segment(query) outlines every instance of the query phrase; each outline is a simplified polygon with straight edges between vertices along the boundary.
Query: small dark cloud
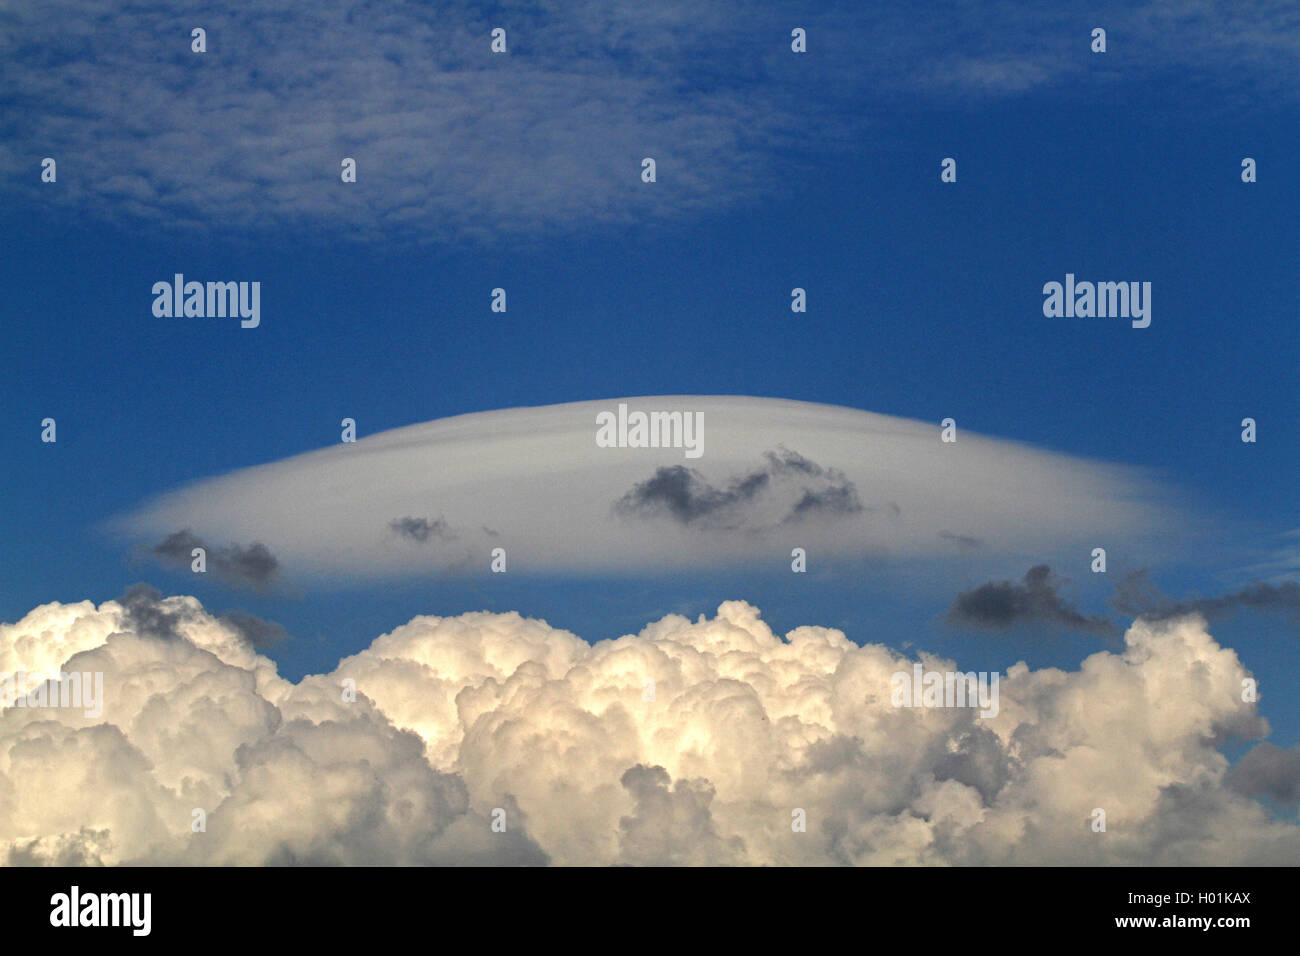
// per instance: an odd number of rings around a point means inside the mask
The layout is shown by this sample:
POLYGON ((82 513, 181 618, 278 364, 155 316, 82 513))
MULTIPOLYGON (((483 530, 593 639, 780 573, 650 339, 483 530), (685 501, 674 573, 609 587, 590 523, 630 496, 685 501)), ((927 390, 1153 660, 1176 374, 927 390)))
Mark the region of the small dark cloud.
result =
POLYGON ((692 524, 713 516, 738 503, 751 500, 766 478, 750 476, 725 490, 713 487, 697 471, 678 465, 658 468, 651 478, 639 484, 615 505, 620 512, 645 516, 667 514, 683 524, 692 524))
POLYGON ((1065 601, 1058 592, 1060 582, 1053 576, 1049 566, 1039 565, 1030 569, 1019 583, 1009 581, 989 582, 959 594, 948 612, 948 623, 994 630, 1005 630, 1021 624, 1036 623, 1110 636, 1117 634, 1118 628, 1105 618, 1085 616, 1065 601))
POLYGON ((1110 603, 1119 612, 1131 617, 1160 617, 1159 611, 1173 606, 1174 602, 1166 596, 1151 582, 1147 571, 1141 570, 1129 574, 1120 579, 1110 603))
POLYGON ((809 514, 819 513, 852 514, 862 510, 854 488, 850 485, 827 488, 819 491, 805 490, 803 495, 795 505, 789 519, 797 519, 809 514))
POLYGON ((975 537, 954 533, 946 530, 942 530, 938 533, 940 538, 951 541, 960 546, 966 548, 978 548, 982 546, 981 540, 975 537))
POLYGON ((235 586, 263 590, 275 583, 280 567, 279 562, 266 546, 260 543, 245 546, 208 547, 189 530, 185 529, 171 534, 151 550, 153 554, 170 565, 191 569, 193 548, 204 548, 207 569, 225 583, 235 586))
POLYGON ((1277 584, 1257 582, 1231 593, 1210 597, 1174 600, 1163 594, 1150 580, 1147 572, 1143 570, 1128 575, 1120 581, 1111 604, 1121 612, 1131 616, 1157 620, 1197 613, 1211 619, 1239 609, 1287 612, 1295 622, 1300 622, 1300 583, 1288 581, 1277 584))
POLYGON ((236 630, 243 639, 254 648, 260 650, 273 646, 287 640, 290 636, 286 630, 276 622, 264 620, 246 612, 234 610, 222 614, 219 620, 236 630))
POLYGON ((775 479, 798 476, 813 479, 822 484, 822 488, 804 489, 805 493, 800 502, 804 510, 824 508, 829 511, 842 514, 855 513, 864 510, 859 500, 855 485, 838 469, 823 467, 792 451, 782 449, 778 452, 766 452, 767 472, 775 479), (810 506, 803 504, 811 499, 816 503, 810 506))
POLYGON ((733 478, 720 488, 712 485, 698 471, 679 465, 658 468, 652 477, 638 484, 615 504, 616 512, 643 517, 667 516, 684 525, 707 526, 731 529, 755 524, 760 500, 775 502, 780 516, 774 524, 792 523, 820 515, 848 515, 864 511, 855 487, 838 469, 825 468, 791 450, 765 453, 765 464, 751 472, 733 478))
POLYGON ((1240 759, 1227 775, 1226 782, 1229 787, 1239 793, 1254 798, 1265 797, 1287 805, 1300 804, 1300 747, 1284 749, 1267 742, 1263 742, 1254 747, 1240 759))
POLYGON ((160 603, 162 596, 157 589, 145 583, 138 583, 129 587, 116 601, 125 611, 132 632, 142 635, 157 637, 166 640, 177 640, 182 637, 178 626, 185 616, 180 612, 165 610, 160 603))
MULTIPOLYGON (((146 583, 138 583, 128 588, 116 601, 125 611, 129 628, 133 633, 169 640, 182 640, 181 623, 196 616, 183 610, 168 610, 162 604, 163 596, 157 589, 146 583)), ((218 619, 236 631, 240 637, 254 648, 260 650, 282 642, 291 636, 279 623, 261 619, 247 612, 233 610, 220 615, 218 619)))
POLYGON ((442 540, 455 540, 456 536, 452 531, 448 523, 440 516, 431 522, 426 518, 404 517, 390 521, 389 527, 396 535, 421 543, 425 543, 431 538, 442 540))

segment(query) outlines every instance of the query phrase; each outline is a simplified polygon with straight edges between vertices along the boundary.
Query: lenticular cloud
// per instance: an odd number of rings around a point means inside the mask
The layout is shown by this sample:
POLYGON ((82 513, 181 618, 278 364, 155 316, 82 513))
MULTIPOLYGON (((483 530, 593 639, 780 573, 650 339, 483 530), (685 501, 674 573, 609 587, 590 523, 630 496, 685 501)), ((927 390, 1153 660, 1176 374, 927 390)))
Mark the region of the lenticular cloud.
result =
MULTIPOLYGON (((711 620, 667 616, 634 635, 590 645, 574 635, 513 613, 416 618, 343 660, 334 672, 290 683, 226 621, 211 615, 192 597, 135 596, 118 602, 43 605, 0 631, 0 672, 103 672, 106 700, 98 718, 74 708, 9 707, 0 713, 0 858, 11 864, 995 864, 1209 864, 1294 862, 1300 849, 1300 831, 1224 784, 1228 764, 1217 748, 1228 737, 1262 737, 1268 728, 1240 691, 1248 673, 1232 650, 1218 646, 1199 617, 1131 626, 1122 652, 1093 654, 1074 672, 1016 666, 1002 677, 998 716, 980 720, 973 709, 894 708, 890 676, 916 662, 880 645, 856 646, 839 631, 809 626, 778 637, 746 602, 725 602, 711 620), (1090 826, 1098 807, 1106 811, 1105 833, 1090 826), (801 809, 807 831, 791 828, 801 809)), ((921 655, 928 669, 953 670, 957 664, 921 655)))
POLYGON ((108 525, 173 565, 189 569, 193 546, 206 546, 213 569, 226 583, 257 588, 300 575, 350 582, 486 570, 494 548, 507 550, 511 571, 537 574, 639 574, 664 569, 786 565, 794 545, 832 561, 881 556, 947 560, 962 547, 977 547, 986 558, 1089 552, 1100 539, 1137 553, 1163 546, 1169 528, 1185 523, 1167 491, 1141 470, 1066 456, 963 430, 958 441, 944 443, 938 425, 817 403, 738 396, 651 396, 473 413, 397 428, 216 477, 165 494, 108 525), (632 415, 678 416, 682 428, 641 432, 639 441, 613 447, 623 430, 608 423, 632 415), (687 440, 685 421, 700 421, 687 440))

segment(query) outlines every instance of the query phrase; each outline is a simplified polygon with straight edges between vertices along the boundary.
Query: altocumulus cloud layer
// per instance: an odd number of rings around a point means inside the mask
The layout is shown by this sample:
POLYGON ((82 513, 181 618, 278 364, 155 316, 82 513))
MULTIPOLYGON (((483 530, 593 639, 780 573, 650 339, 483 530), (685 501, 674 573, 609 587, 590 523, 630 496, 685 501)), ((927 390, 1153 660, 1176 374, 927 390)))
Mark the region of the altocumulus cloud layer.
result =
MULTIPOLYGON (((668 616, 633 635, 594 644, 513 613, 416 618, 342 661, 333 673, 288 682, 232 628, 187 596, 163 599, 136 590, 123 602, 48 604, 0 630, 0 671, 103 671, 106 701, 99 719, 71 709, 7 709, 0 713, 0 858, 13 863, 653 863, 680 864, 1293 863, 1300 854, 1300 828, 1279 822, 1232 781, 1217 744, 1230 737, 1260 738, 1267 725, 1240 695, 1247 672, 1232 650, 1218 646, 1199 617, 1133 625, 1122 652, 1093 654, 1074 672, 1013 666, 1002 682, 999 714, 981 721, 968 709, 896 709, 890 705, 890 676, 914 663, 881 645, 856 646, 837 630, 802 626, 781 639, 743 602, 726 602, 712 620, 668 616), (192 809, 207 810, 207 832, 191 833, 192 809), (1096 806, 1108 812, 1106 834, 1088 827, 1096 806), (493 808, 506 810, 507 833, 490 832, 493 808), (807 811, 807 833, 791 832, 793 808, 807 811), (356 701, 344 702, 341 685, 355 680, 356 701)), ((953 663, 922 656, 925 667, 947 670, 953 663)))
MULTIPOLYGON (((101 213, 201 228, 213 220, 242 229, 324 225, 347 236, 461 239, 562 226, 686 215, 749 195, 774 171, 770 153, 797 141, 797 92, 762 66, 787 50, 789 27, 774 30, 767 54, 741 45, 734 26, 753 12, 737 2, 710 9, 677 1, 657 5, 543 2, 486 14, 471 3, 411 4, 325 0, 308 5, 277 0, 195 10, 162 1, 103 8, 56 1, 14 4, 3 14, 0 55, 10 71, 16 142, 0 149, 3 165, 23 166, 53 152, 58 160, 62 199, 101 213), (670 190, 651 191, 640 181, 641 159, 654 156, 670 190), (739 72, 714 66, 720 50, 747 52, 739 72), (507 28, 509 54, 493 55, 488 45, 493 27, 507 28), (341 188, 340 160, 357 160, 357 183, 341 188), (191 53, 190 30, 207 30, 207 53, 191 53)), ((838 98, 832 85, 820 101, 838 98)))
MULTIPOLYGON (((213 221, 241 230, 326 227, 330 237, 456 239, 692 216, 747 200, 866 133, 864 120, 885 96, 919 93, 932 98, 1011 96, 1046 86, 1119 79, 1088 60, 1087 28, 1070 9, 1042 9, 1027 19, 1020 4, 827 3, 793 13, 744 2, 549 0, 504 8, 488 17, 470 3, 400 4, 346 0, 265 0, 196 9, 165 0, 116 5, 53 0, 15 0, 0 10, 0 107, 7 115, 0 151, 0 189, 37 190, 39 158, 53 155, 59 162, 59 188, 39 195, 83 214, 207 230, 213 221), (341 187, 339 162, 347 155, 358 162, 357 184, 341 187), (660 181, 651 189, 640 182, 640 161, 655 157, 660 181), (808 32, 808 54, 790 53, 790 30, 797 24, 808 32), (508 29, 509 54, 489 53, 490 30, 508 29), (207 30, 207 53, 190 52, 190 30, 207 30)), ((1299 46, 1291 0, 1220 3, 1127 2, 1092 7, 1093 22, 1106 23, 1128 77, 1160 75, 1231 85, 1249 83, 1254 97, 1295 97, 1299 46)))
POLYGON ((199 541, 243 555, 257 545, 291 576, 306 573, 352 578, 418 575, 458 568, 485 570, 493 548, 507 549, 509 571, 629 573, 652 568, 757 563, 786 568, 793 546, 822 557, 946 557, 978 547, 984 555, 1040 555, 1071 547, 1085 553, 1100 540, 1148 547, 1176 523, 1160 491, 1138 471, 1051 453, 961 430, 956 443, 942 444, 938 425, 832 406, 776 399, 705 396, 658 396, 476 413, 400 428, 201 482, 152 502, 115 526, 156 553, 162 541, 199 541), (597 416, 623 401, 632 409, 678 411, 703 415, 702 456, 688 458, 683 448, 603 448, 596 445, 597 416))

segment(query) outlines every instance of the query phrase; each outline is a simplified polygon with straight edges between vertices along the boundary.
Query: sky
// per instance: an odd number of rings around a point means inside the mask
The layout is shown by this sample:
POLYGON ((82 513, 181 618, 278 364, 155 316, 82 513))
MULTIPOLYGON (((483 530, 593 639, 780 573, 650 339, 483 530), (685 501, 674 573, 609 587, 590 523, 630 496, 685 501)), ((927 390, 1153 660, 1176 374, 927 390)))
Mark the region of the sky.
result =
MULTIPOLYGON (((1297 432, 1300 18, 1292 4, 1064 4, 690 4, 251 4, 237 13, 164 2, 93 12, 57 3, 15 3, 0 15, 0 219, 3 231, 2 474, 0 622, 18 622, 40 605, 119 600, 136 584, 278 625, 287 637, 257 649, 290 681, 325 673, 416 616, 519 612, 593 643, 638 632, 668 614, 714 617, 724 601, 747 601, 779 635, 804 625, 840 630, 851 644, 935 655, 978 670, 1078 668, 1090 654, 1119 654, 1137 614, 1201 609, 1214 639, 1259 679, 1268 742, 1300 746, 1300 704, 1286 691, 1299 678, 1300 493, 1295 482, 1297 432), (596 448, 594 413, 619 403, 705 411, 705 455, 596 448), (260 321, 154 315, 152 286, 179 273, 199 281, 260 281, 260 321), (1151 326, 1116 317, 1045 317, 1043 285, 1076 279, 1151 283, 1151 326), (778 508, 812 481, 781 450, 816 468, 816 490, 840 489, 851 503, 791 528, 734 493, 736 479, 761 472, 778 508), (164 542, 184 530, 232 566, 197 575, 164 542), (404 517, 448 520, 449 558, 426 523, 423 541, 384 530, 404 517), (697 470, 685 499, 657 497, 641 480, 697 470), (488 570, 500 534, 515 547, 507 574, 488 570), (275 556, 274 574, 247 570, 254 542, 275 556), (808 541, 808 573, 791 573, 790 548, 808 541), (356 183, 339 181, 342 158, 356 158, 356 183), (807 53, 791 51, 792 28, 807 29, 807 53), (342 419, 355 419, 358 443, 340 442, 342 419), (206 27, 206 53, 191 51, 192 27, 206 27), (507 29, 507 53, 490 51, 495 26, 507 29), (42 158, 57 160, 57 181, 41 182, 42 158), (956 420, 958 442, 939 442, 945 418, 956 420), (1106 573, 1091 570, 1095 546, 1107 547, 1106 573), (1093 28, 1106 28, 1106 52, 1091 52, 1093 28), (793 288, 806 290, 807 312, 791 311, 793 288), (956 182, 940 181, 944 158, 956 159, 956 182), (642 158, 656 159, 656 181, 642 182, 642 158), (1242 442, 1242 419, 1255 419, 1258 440, 1242 442), (57 442, 40 440, 45 418, 57 421, 57 442)), ((537 840, 554 859, 582 858, 575 836, 537 840)), ((1222 744, 1234 762, 1265 734, 1222 744)))

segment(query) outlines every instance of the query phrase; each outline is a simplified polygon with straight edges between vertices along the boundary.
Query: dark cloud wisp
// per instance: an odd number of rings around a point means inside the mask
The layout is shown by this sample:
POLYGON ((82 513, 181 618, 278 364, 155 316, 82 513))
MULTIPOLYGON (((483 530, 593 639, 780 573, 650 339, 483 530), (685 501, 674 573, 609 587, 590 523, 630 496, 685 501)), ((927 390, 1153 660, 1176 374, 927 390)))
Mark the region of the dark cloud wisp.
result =
POLYGON ((866 512, 854 484, 838 469, 824 467, 792 451, 766 452, 764 464, 745 474, 733 478, 720 487, 710 483, 699 471, 678 465, 658 468, 652 477, 638 484, 614 504, 616 513, 645 519, 668 518, 686 526, 715 529, 759 531, 822 516, 848 516, 866 512))
POLYGON ((424 517, 416 518, 410 516, 392 520, 389 524, 390 531, 399 536, 420 543, 425 543, 431 538, 443 540, 455 540, 456 536, 452 531, 449 524, 440 516, 432 521, 424 517))
POLYGON ((263 590, 276 583, 280 570, 279 561, 264 544, 254 543, 248 546, 232 545, 224 547, 208 547, 188 529, 173 533, 151 549, 152 554, 171 566, 191 569, 194 549, 203 548, 207 568, 221 581, 232 586, 263 590))
POLYGON ((1212 619, 1240 609, 1286 612, 1295 623, 1300 623, 1300 583, 1288 580, 1280 583, 1256 582, 1228 594, 1208 597, 1174 600, 1163 594, 1151 581, 1146 571, 1137 571, 1121 580, 1111 604, 1118 610, 1131 616, 1157 620, 1197 613, 1212 619))
POLYGON ((1022 624, 1040 624, 1112 637, 1118 633, 1118 628, 1106 618, 1083 615, 1059 594, 1060 581, 1053 575, 1048 565, 1038 565, 1029 569, 1021 581, 988 582, 958 595, 947 614, 949 624, 971 626, 989 630, 1006 630, 1022 624))

